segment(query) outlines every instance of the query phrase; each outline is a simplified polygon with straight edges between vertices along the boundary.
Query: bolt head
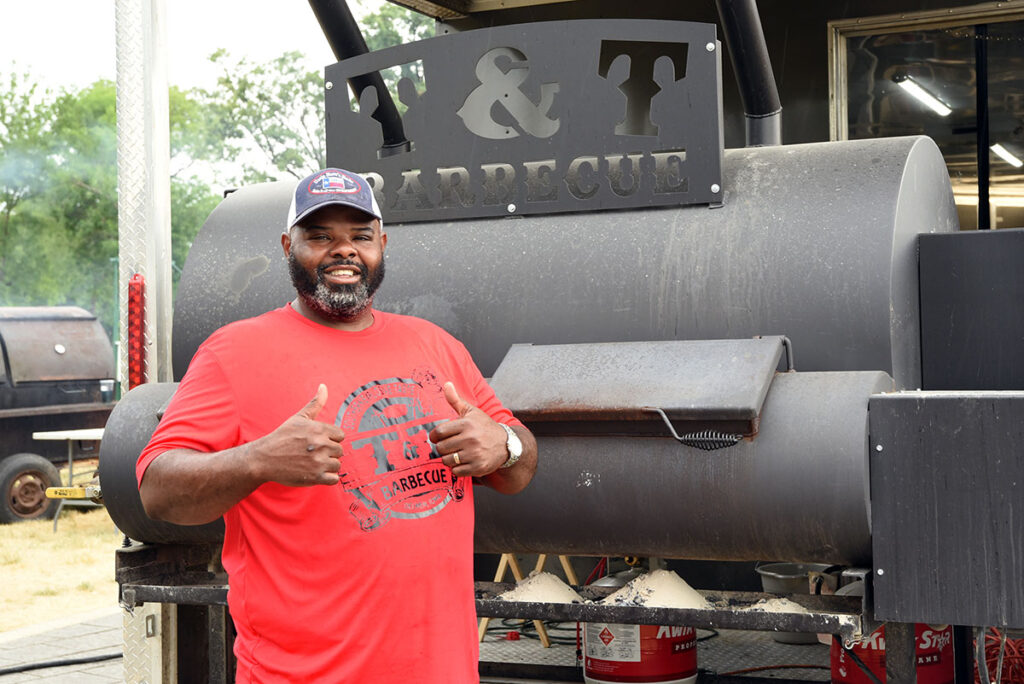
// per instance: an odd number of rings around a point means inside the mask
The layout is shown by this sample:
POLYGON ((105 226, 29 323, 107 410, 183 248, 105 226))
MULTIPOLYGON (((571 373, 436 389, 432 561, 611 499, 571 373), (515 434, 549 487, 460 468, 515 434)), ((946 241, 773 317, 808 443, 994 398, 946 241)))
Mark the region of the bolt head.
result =
POLYGON ((712 184, 710 188, 711 192, 716 194, 720 192, 721 188, 719 184, 712 184))
POLYGON ((329 81, 325 82, 325 89, 329 91, 333 89, 333 82, 329 81))
POLYGON ((884 448, 883 449, 883 445, 879 444, 875 447, 876 452, 882 452, 884 448))
POLYGON ((708 42, 705 47, 706 51, 709 52, 714 52, 716 48, 716 46, 714 42, 708 42))
POLYGON ((507 209, 508 213, 513 213, 515 212, 517 207, 514 203, 511 203, 507 205, 507 209))

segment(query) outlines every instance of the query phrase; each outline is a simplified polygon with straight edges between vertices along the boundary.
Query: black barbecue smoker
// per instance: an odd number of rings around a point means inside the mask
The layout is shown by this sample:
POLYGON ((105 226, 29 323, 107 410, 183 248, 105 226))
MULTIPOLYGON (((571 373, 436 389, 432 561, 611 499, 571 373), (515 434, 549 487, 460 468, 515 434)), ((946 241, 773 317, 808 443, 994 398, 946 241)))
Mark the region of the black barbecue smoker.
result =
MULTIPOLYGON (((480 616, 828 633, 849 645, 886 623, 888 681, 915 680, 914 622, 957 625, 960 682, 971 676, 971 628, 1024 628, 1024 530, 1018 521, 1024 477, 1024 380, 1020 314, 991 316, 1024 291, 1024 232, 961 233, 945 163, 936 143, 924 136, 781 145, 781 108, 754 2, 717 2, 725 45, 714 23, 674 20, 686 8, 609 19, 602 3, 545 3, 544 21, 530 22, 525 9, 507 22, 455 2, 407 3, 449 22, 435 39, 367 53, 344 2, 310 1, 340 61, 325 69, 328 164, 363 172, 373 183, 389 231, 389 278, 375 298, 377 308, 431 319, 463 341, 499 396, 537 434, 543 459, 534 483, 519 497, 477 494, 476 549, 481 553, 629 556, 720 564, 786 561, 834 565, 865 579, 865 596, 792 596, 799 610, 749 611, 765 593, 705 588, 711 609, 496 600, 506 584, 478 583, 480 616), (727 48, 744 104, 745 148, 723 149, 723 70, 727 48), (1002 373, 969 355, 972 336, 1005 341, 1002 373), (380 73, 412 63, 421 76, 386 85, 380 73), (948 272, 978 286, 951 288, 948 272), (992 301, 992 282, 1010 293, 992 301)), ((148 520, 138 500, 133 466, 176 386, 140 385, 121 401, 107 424, 100 467, 104 500, 118 527, 137 543, 117 552, 122 604, 174 603, 180 611, 179 647, 190 652, 193 681, 229 681, 224 577, 207 571, 221 525, 185 528, 148 520)), ((174 311, 174 369, 179 379, 201 341, 222 324, 271 310, 293 296, 277 240, 288 209, 291 182, 242 187, 224 199, 196 238, 181 279, 174 311)))
POLYGON ((0 307, 0 496, 0 524, 53 517, 59 504, 45 496, 47 488, 61 486, 58 467, 78 458, 97 457, 97 441, 44 441, 34 438, 39 432, 76 430, 103 427, 114 407, 114 351, 107 334, 94 314, 78 307, 64 306, 0 307))

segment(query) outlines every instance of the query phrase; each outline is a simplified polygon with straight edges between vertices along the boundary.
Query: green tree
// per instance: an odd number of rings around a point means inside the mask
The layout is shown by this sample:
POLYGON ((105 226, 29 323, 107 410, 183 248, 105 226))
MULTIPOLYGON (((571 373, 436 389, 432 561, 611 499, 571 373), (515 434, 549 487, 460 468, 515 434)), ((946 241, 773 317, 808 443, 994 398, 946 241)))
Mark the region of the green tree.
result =
POLYGON ((434 20, 423 14, 389 3, 384 5, 376 12, 368 14, 361 20, 361 26, 368 48, 372 51, 403 44, 430 37, 434 31, 434 20))
POLYGON ((241 183, 257 183, 288 177, 299 178, 326 164, 325 133, 323 111, 323 78, 321 74, 304 66, 303 55, 291 51, 264 64, 252 64, 244 59, 234 59, 223 49, 211 55, 211 61, 224 69, 213 91, 196 91, 197 98, 216 121, 224 122, 222 131, 226 154, 239 166, 241 183))
MULTIPOLYGON (((214 90, 196 90, 194 98, 221 142, 224 158, 233 160, 240 171, 234 180, 240 185, 288 178, 299 178, 326 164, 326 155, 322 68, 311 67, 302 53, 289 52, 267 62, 254 64, 244 59, 236 59, 224 50, 218 50, 209 59, 223 69, 214 90)), ((428 37, 432 33, 434 22, 429 17, 392 4, 385 4, 378 11, 365 16, 360 24, 369 49, 376 50, 428 37)), ((420 84, 423 77, 416 62, 381 74, 393 93, 398 80, 405 75, 420 84)))
POLYGON ((48 165, 47 148, 52 109, 48 99, 49 93, 40 90, 37 84, 30 82, 27 75, 20 75, 12 72, 1 79, 5 86, 0 88, 0 296, 10 289, 12 276, 9 270, 10 257, 20 237, 17 231, 18 224, 15 219, 19 206, 43 185, 48 165))

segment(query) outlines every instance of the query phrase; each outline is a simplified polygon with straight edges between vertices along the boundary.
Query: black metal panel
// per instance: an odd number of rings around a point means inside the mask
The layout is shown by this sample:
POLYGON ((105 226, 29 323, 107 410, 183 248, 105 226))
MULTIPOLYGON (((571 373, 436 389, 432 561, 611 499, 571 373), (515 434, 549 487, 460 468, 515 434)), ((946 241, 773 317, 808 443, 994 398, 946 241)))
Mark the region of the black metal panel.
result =
POLYGON ((714 24, 662 21, 584 20, 515 25, 453 34, 353 57, 326 68, 327 163, 368 174, 388 222, 398 222, 720 202, 722 152, 720 54, 714 24), (412 148, 388 147, 374 114, 387 95, 365 87, 353 103, 345 83, 364 75, 393 67, 404 68, 394 97, 407 108, 402 120, 412 148), (423 82, 417 84, 409 67, 422 66, 423 82))
POLYGON ((1024 527, 1020 522, 1024 513, 1024 459, 1020 458, 1024 437, 1024 392, 951 393, 945 392, 912 392, 871 397, 869 408, 871 443, 870 475, 873 528, 872 539, 876 619, 889 621, 1024 627, 1024 527))
POLYGON ((980 389, 999 390, 1024 389, 1024 228, 978 232, 920 235, 920 273, 922 356, 922 389, 980 389))

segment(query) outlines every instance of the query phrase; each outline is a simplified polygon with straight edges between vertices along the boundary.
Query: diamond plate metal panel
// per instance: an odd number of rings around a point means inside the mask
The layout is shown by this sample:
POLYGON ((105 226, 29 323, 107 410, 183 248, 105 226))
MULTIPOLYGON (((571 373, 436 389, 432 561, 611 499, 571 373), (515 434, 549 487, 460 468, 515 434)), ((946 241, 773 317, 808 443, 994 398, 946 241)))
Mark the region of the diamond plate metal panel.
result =
POLYGON ((123 650, 124 678, 125 684, 173 684, 176 680, 176 631, 174 627, 176 619, 176 606, 159 604, 145 604, 135 608, 134 612, 123 611, 123 650))
MULTIPOLYGON (((115 8, 117 73, 116 80, 116 110, 118 145, 118 160, 119 292, 120 348, 127 350, 127 283, 144 259, 145 251, 145 187, 142 181, 145 177, 145 145, 144 122, 145 103, 142 73, 144 54, 142 23, 142 2, 138 0, 117 0, 115 8)), ((123 392, 127 392, 127 354, 123 353, 119 355, 118 375, 124 383, 123 392)))
MULTIPOLYGON (((132 275, 140 273, 147 278, 144 346, 148 357, 147 380, 169 380, 170 318, 171 314, 169 132, 165 44, 163 37, 164 0, 117 0, 115 8, 117 75, 116 105, 118 146, 119 314, 121 322, 120 346, 127 351, 127 284, 132 275)), ((122 391, 127 392, 127 353, 121 353, 118 374, 125 384, 122 391)))

